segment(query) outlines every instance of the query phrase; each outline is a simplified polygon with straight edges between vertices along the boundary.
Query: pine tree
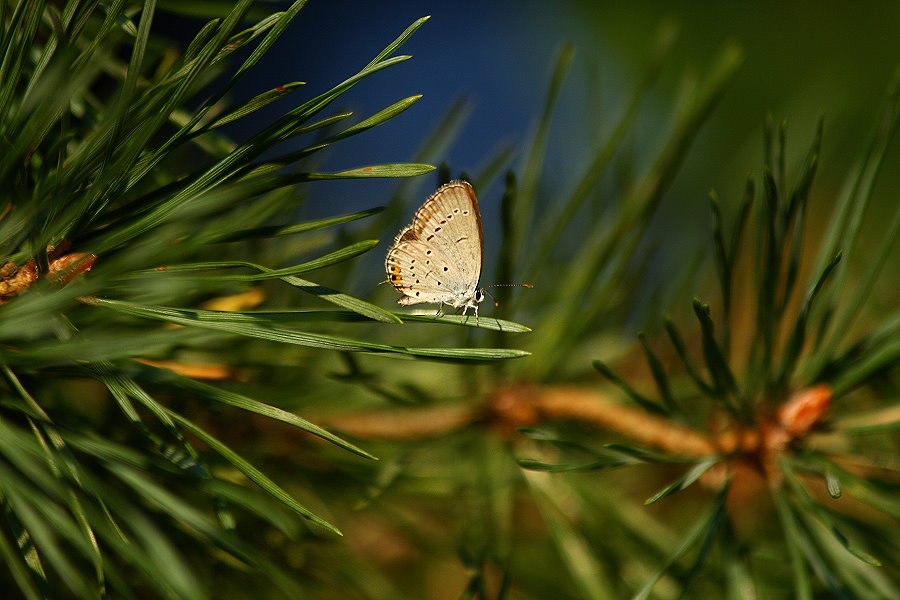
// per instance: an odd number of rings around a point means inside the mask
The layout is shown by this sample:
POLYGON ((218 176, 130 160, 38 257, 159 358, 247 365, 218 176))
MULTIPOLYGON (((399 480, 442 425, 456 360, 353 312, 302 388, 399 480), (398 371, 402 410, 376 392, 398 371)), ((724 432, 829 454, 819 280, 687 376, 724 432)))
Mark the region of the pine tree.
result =
POLYGON ((825 137, 822 122, 801 165, 786 159, 787 125, 769 120, 763 134, 763 170, 733 191, 711 194, 708 261, 669 275, 663 285, 700 296, 645 302, 646 288, 622 284, 642 278, 652 257, 651 223, 692 143, 743 59, 739 48, 726 46, 681 103, 648 168, 632 170, 613 198, 601 183, 618 158, 673 38, 662 31, 649 68, 613 129, 556 198, 541 187, 547 138, 575 50, 566 45, 557 59, 538 126, 517 167, 511 167, 516 148, 500 147, 475 174, 439 170, 440 181, 463 178, 502 205, 501 248, 487 263, 500 283, 535 282, 535 289, 497 288, 498 313, 514 319, 386 310, 389 286, 381 286, 377 302, 354 296, 379 239, 390 239, 423 197, 409 178, 432 172, 467 109, 454 105, 412 161, 322 172, 315 166, 323 151, 390 120, 419 101, 413 95, 359 120, 336 105, 353 85, 411 57, 395 54, 428 18, 418 19, 357 72, 316 97, 304 96, 303 82, 289 82, 236 104, 229 94, 301 12, 303 0, 269 16, 243 0, 203 26, 182 52, 151 32, 157 3, 0 1, 0 239, 5 257, 0 268, 0 487, 3 587, 24 598, 438 598, 629 598, 899 598, 896 458, 897 308, 878 296, 900 226, 900 210, 885 225, 864 220, 898 126, 898 85, 888 95, 867 151, 850 174, 821 235, 810 236, 813 183, 825 137), (401 177, 386 206, 316 220, 297 220, 310 181, 401 177), (221 127, 270 105, 287 108, 242 144, 228 139, 221 127), (646 329, 626 338, 620 324, 636 322, 646 329))

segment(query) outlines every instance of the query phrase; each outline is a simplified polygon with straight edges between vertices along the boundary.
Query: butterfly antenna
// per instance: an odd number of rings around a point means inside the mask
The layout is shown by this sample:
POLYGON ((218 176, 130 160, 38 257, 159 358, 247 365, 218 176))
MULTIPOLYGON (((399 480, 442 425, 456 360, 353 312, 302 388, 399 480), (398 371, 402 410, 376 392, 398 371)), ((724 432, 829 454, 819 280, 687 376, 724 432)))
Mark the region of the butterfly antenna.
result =
POLYGON ((482 291, 491 297, 494 302, 494 306, 497 307, 499 306, 499 303, 494 295, 490 293, 487 289, 483 288, 482 287, 482 291))

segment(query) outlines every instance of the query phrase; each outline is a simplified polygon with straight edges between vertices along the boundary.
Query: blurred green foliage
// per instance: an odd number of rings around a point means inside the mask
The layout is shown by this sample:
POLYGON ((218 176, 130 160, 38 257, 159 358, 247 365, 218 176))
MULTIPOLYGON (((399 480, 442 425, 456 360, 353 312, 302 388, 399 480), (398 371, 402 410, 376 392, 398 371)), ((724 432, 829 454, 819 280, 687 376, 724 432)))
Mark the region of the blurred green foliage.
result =
POLYGON ((894 598, 898 592, 897 407, 898 319, 892 263, 900 220, 896 205, 898 94, 894 65, 864 58, 891 54, 882 33, 896 6, 866 16, 842 5, 593 4, 574 9, 577 45, 563 45, 546 80, 532 77, 547 92, 531 138, 518 147, 500 146, 467 174, 445 165, 438 178, 465 177, 500 207, 494 254, 484 257, 501 283, 533 282, 535 289, 498 288, 500 305, 473 318, 395 312, 390 286, 356 293, 382 260, 365 254, 404 225, 432 182, 402 178, 366 211, 307 218, 310 181, 420 176, 442 161, 472 106, 454 103, 407 161, 324 172, 319 157, 414 107, 418 94, 359 118, 335 105, 356 84, 408 60, 395 52, 427 22, 416 20, 357 72, 316 96, 294 81, 234 103, 228 94, 303 10, 302 0, 271 16, 255 3, 0 2, 0 98, 3 294, 0 310, 0 553, 7 567, 1 581, 27 598, 94 597, 390 599, 671 598, 894 598), (181 51, 152 33, 152 17, 160 7, 214 18, 181 51), (601 40, 629 68, 611 92, 589 83, 601 40), (283 111, 248 139, 235 143, 218 128, 272 104, 283 111), (593 114, 571 113, 573 87, 593 114), (762 117, 766 110, 799 119, 798 127, 762 117), (567 143, 574 127, 588 148, 567 143))

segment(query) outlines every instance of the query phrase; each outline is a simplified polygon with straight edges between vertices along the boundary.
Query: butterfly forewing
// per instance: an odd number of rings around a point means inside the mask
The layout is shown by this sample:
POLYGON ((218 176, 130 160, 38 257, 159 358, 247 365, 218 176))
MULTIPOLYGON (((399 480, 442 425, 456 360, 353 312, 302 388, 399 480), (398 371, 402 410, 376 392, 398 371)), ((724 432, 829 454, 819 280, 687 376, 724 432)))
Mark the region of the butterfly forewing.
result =
POLYGON ((467 182, 457 181, 446 184, 431 196, 415 214, 412 225, 399 234, 387 255, 386 266, 390 282, 405 295, 398 300, 401 304, 413 304, 421 302, 445 303, 455 306, 463 306, 471 303, 480 277, 483 243, 481 217, 474 191, 467 182))
POLYGON ((466 289, 474 289, 478 283, 482 266, 483 240, 481 218, 476 196, 470 184, 463 181, 456 181, 444 185, 428 199, 416 213, 412 225, 417 237, 452 260, 453 264, 447 265, 457 281, 466 283, 466 289))

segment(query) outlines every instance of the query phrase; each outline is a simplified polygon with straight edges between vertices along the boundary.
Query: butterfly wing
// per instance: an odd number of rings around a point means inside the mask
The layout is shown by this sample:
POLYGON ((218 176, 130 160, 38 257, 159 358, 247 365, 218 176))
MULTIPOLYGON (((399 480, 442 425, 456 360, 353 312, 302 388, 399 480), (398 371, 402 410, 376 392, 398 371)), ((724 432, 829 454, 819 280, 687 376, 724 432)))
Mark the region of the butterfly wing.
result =
POLYGON ((413 220, 412 228, 417 238, 425 242, 437 253, 445 255, 451 264, 438 265, 441 273, 449 273, 455 283, 460 283, 465 290, 473 290, 477 287, 482 266, 483 244, 482 224, 478 203, 472 186, 464 181, 455 181, 442 186, 430 197, 416 213, 413 220))
POLYGON ((464 306, 470 302, 476 291, 482 266, 483 240, 481 217, 476 197, 471 186, 464 181, 455 181, 442 186, 431 196, 415 214, 412 225, 398 235, 386 258, 386 268, 390 282, 404 295, 397 301, 405 305, 426 302, 464 306))
POLYGON ((409 236, 413 229, 407 228, 400 235, 388 255, 386 265, 390 282, 403 294, 397 303, 408 305, 426 302, 453 304, 456 300, 456 296, 444 281, 449 278, 439 276, 440 266, 448 264, 452 261, 446 255, 437 253, 429 244, 418 239, 409 237, 401 239, 404 235, 409 236))

